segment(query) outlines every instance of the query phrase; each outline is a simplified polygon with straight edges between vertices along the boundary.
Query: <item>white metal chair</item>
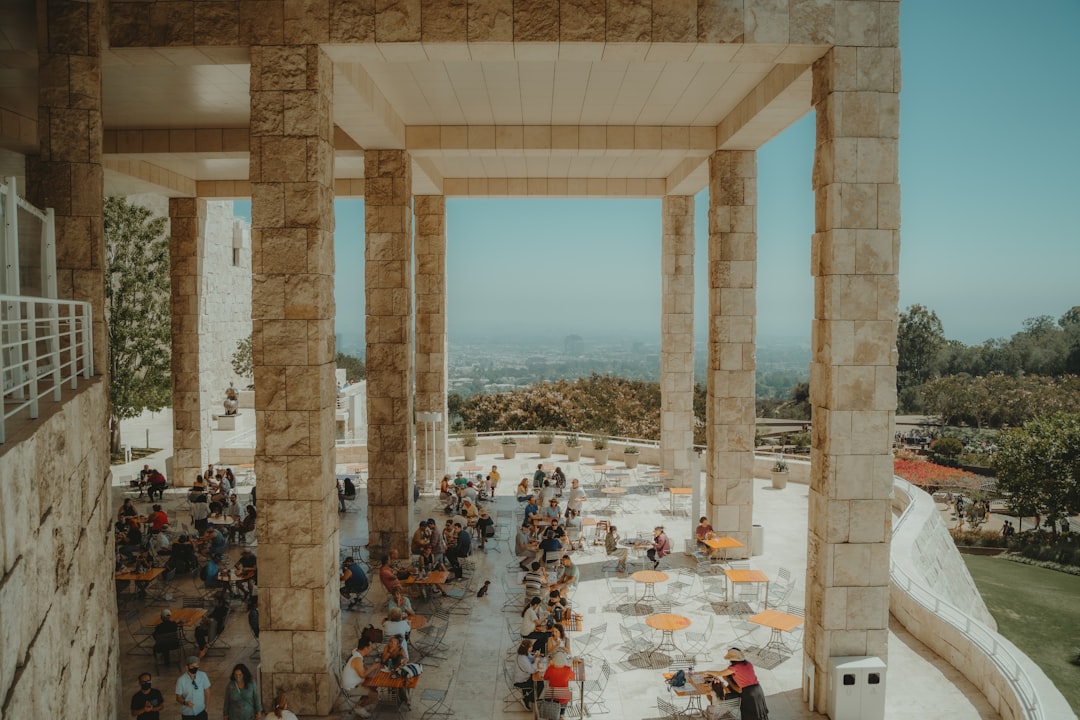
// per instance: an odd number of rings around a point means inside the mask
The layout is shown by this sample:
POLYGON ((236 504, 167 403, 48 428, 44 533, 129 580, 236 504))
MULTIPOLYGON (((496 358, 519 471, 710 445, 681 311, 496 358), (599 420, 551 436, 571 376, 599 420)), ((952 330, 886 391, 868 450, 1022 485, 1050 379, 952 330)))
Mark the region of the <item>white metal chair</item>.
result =
POLYGON ((452 672, 445 689, 427 688, 422 691, 419 698, 420 702, 427 704, 421 716, 421 720, 437 716, 452 717, 455 713, 448 703, 456 673, 452 672))

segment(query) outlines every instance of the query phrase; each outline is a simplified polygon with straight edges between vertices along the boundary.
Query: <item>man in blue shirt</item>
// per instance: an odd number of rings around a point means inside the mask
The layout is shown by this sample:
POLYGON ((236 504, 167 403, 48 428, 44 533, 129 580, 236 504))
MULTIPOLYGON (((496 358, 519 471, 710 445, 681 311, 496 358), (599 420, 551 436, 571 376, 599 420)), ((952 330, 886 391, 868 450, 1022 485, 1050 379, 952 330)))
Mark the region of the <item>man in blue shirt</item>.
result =
POLYGON ((341 596, 349 600, 348 608, 350 609, 361 600, 361 595, 369 589, 369 582, 360 565, 351 556, 346 558, 342 564, 342 572, 340 578, 343 584, 340 590, 341 596))
POLYGON ((539 507, 535 496, 531 495, 527 498, 527 503, 524 509, 524 515, 526 519, 531 519, 531 517, 539 513, 539 507))
POLYGON ((199 669, 199 657, 191 656, 187 658, 187 672, 178 678, 175 688, 176 700, 182 707, 181 714, 183 718, 191 718, 195 720, 208 720, 207 708, 210 700, 209 688, 211 684, 207 675, 199 669))

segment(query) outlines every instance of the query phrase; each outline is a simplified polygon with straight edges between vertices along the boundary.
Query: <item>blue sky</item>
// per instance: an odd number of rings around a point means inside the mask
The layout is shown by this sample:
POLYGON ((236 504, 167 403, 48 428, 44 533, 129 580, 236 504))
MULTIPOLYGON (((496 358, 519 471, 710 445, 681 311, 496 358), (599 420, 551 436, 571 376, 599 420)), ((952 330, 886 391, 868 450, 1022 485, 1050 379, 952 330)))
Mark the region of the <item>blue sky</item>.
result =
MULTIPOLYGON (((972 343, 1016 333, 1024 319, 1039 315, 1059 316, 1080 301, 1080 121, 1080 1, 1042 0, 1034 4, 1000 0, 901 3, 902 67, 900 173, 902 196, 901 309, 918 302, 938 312, 948 337, 972 343)), ((660 200, 504 200, 448 199, 448 319, 451 335, 504 335, 515 324, 522 335, 561 337, 566 334, 658 337, 660 317, 660 200)), ((811 175, 815 130, 812 112, 760 150, 758 161, 758 338, 809 340, 813 301, 809 262, 813 214, 811 175)), ((336 245, 338 332, 361 333, 363 318, 363 285, 349 280, 363 274, 363 201, 341 199, 337 204, 336 245)), ((706 339, 707 192, 696 196, 696 329, 699 341, 706 339)))

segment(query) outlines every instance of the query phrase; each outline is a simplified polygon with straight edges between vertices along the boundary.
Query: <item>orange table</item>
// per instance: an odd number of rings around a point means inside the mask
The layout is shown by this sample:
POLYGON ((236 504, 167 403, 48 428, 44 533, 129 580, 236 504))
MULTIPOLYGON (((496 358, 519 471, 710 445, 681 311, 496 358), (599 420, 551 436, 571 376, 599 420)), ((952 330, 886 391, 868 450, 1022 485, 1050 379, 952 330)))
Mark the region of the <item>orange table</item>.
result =
POLYGON ((478 465, 463 465, 458 468, 463 473, 474 473, 481 472, 483 468, 478 465))
POLYGON ((664 582, 669 579, 667 574, 663 572, 655 570, 641 570, 633 573, 630 577, 636 582, 645 585, 645 589, 640 599, 641 601, 653 600, 657 600, 655 593, 655 584, 659 582, 664 582))
POLYGON ((675 507, 676 497, 684 497, 692 495, 692 489, 688 487, 674 487, 669 489, 669 508, 672 515, 675 513, 675 507))
POLYGON ((414 689, 418 684, 419 676, 405 678, 393 677, 390 671, 383 669, 371 676, 364 679, 362 683, 364 687, 376 688, 378 693, 378 703, 383 703, 397 707, 400 699, 408 697, 407 690, 414 689))
MULTIPOLYGON (((207 613, 206 608, 181 608, 179 609, 170 609, 172 620, 182 627, 189 627, 197 625, 207 613)), ((152 618, 148 624, 156 627, 163 621, 159 615, 152 618)))
POLYGON ((421 593, 425 600, 429 599, 429 591, 431 586, 440 585, 446 582, 449 577, 449 571, 433 571, 423 578, 412 575, 407 579, 402 581, 402 585, 421 585, 421 593))
POLYGON ((124 572, 115 574, 115 580, 120 581, 125 581, 150 582, 157 578, 165 572, 165 568, 153 568, 143 573, 124 572))
MULTIPOLYGON (((688 701, 686 712, 705 715, 701 703, 702 698, 708 698, 712 691, 711 682, 707 678, 719 676, 720 670, 710 670, 708 671, 697 671, 686 674, 686 684, 681 687, 668 687, 675 695, 688 701)), ((670 671, 662 674, 665 681, 669 681, 675 673, 670 671)))
POLYGON ((671 613, 659 613, 647 617, 645 621, 647 625, 662 632, 660 644, 651 652, 662 653, 666 651, 676 652, 678 649, 673 640, 673 633, 677 630, 685 629, 691 625, 691 620, 687 617, 671 613))
POLYGON ((768 586, 770 581, 767 575, 763 572, 758 570, 728 569, 724 571, 729 581, 729 585, 728 596, 730 601, 731 593, 731 589, 734 584, 742 583, 765 584, 765 608, 767 609, 768 586))
POLYGON ((765 645, 764 649, 772 649, 781 654, 786 653, 790 654, 794 651, 783 642, 783 633, 792 631, 804 623, 804 618, 775 610, 764 610, 764 611, 748 618, 749 621, 771 629, 772 635, 769 642, 765 645))
POLYGON ((710 557, 715 557, 716 551, 721 550, 725 551, 723 559, 727 561, 727 551, 733 548, 744 547, 744 544, 734 538, 724 536, 708 538, 702 542, 711 549, 710 557))
POLYGON ((612 513, 617 512, 619 505, 620 498, 628 492, 627 488, 615 486, 611 486, 601 488, 601 493, 608 496, 609 502, 606 509, 612 513))

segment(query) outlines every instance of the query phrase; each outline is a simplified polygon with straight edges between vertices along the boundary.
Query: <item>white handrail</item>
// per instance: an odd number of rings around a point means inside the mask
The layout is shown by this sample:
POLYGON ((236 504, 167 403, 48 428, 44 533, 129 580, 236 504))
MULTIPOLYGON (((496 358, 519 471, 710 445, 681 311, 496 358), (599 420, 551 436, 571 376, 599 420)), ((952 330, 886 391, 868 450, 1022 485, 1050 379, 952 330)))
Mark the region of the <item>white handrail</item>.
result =
POLYGON ((6 423, 18 413, 28 410, 30 419, 37 419, 40 413, 39 402, 44 398, 60 403, 63 384, 70 382, 71 388, 76 388, 79 376, 89 379, 94 373, 93 362, 92 314, 90 303, 85 302, 0 294, 0 381, 3 391, 4 412, 0 422, 0 444, 6 440, 6 423))
MULTIPOLYGON (((1045 720, 1046 716, 1039 693, 1020 660, 1013 653, 1014 646, 1001 642, 1002 638, 998 633, 929 590, 909 575, 895 560, 890 559, 890 578, 893 583, 923 608, 958 630, 1000 670, 1001 674, 1017 697, 1024 717, 1028 720, 1045 720)), ((893 528, 894 536, 900 531, 914 504, 909 502, 894 521, 893 528)), ((910 497, 914 486, 894 475, 894 490, 910 497)))

